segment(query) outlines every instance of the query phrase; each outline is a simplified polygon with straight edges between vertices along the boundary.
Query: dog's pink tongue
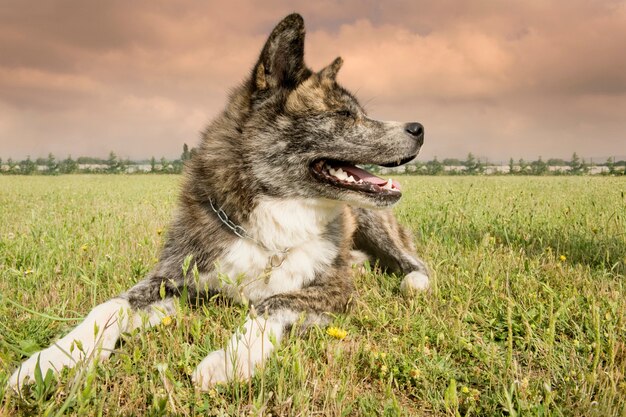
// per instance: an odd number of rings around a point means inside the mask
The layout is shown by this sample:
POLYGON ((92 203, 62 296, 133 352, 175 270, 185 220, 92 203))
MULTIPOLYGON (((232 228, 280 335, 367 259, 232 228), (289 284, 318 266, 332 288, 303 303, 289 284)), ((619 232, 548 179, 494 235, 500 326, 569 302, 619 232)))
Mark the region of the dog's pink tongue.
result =
MULTIPOLYGON (((388 181, 374 175, 363 169, 357 167, 353 165, 340 165, 338 166, 333 166, 335 169, 340 168, 344 171, 356 178, 363 180, 365 182, 367 182, 383 187, 388 181)), ((393 186, 398 190, 400 190, 400 184, 396 181, 392 179, 393 186)))

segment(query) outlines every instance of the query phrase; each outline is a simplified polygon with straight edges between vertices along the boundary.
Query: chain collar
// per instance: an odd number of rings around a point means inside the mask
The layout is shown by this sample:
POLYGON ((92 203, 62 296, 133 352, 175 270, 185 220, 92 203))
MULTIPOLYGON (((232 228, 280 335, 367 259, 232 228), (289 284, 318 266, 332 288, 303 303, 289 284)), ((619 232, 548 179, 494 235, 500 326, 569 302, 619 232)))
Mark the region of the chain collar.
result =
POLYGON ((228 216, 222 208, 216 208, 213 199, 209 198, 210 207, 215 213, 223 224, 237 236, 243 239, 246 239, 251 241, 272 254, 268 259, 268 262, 264 272, 266 276, 266 283, 269 279, 269 275, 273 269, 281 266, 286 258, 291 248, 281 249, 269 249, 264 243, 253 237, 248 233, 246 229, 230 220, 228 216))

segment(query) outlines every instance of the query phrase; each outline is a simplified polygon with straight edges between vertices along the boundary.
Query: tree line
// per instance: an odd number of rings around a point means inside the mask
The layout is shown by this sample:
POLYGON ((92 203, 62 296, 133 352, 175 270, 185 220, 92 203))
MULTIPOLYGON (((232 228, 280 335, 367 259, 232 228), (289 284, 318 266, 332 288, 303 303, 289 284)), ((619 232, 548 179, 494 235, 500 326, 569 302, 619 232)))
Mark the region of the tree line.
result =
POLYGON ((420 175, 533 175, 537 176, 550 175, 580 175, 591 174, 614 175, 626 175, 626 160, 617 161, 612 156, 602 163, 592 163, 581 158, 575 151, 569 161, 559 158, 553 158, 545 160, 541 157, 533 161, 527 161, 523 159, 516 160, 511 157, 507 164, 499 163, 491 163, 487 160, 482 160, 470 152, 465 159, 447 158, 440 160, 436 157, 429 161, 420 161, 401 167, 389 169, 371 165, 366 166, 367 170, 374 172, 403 172, 420 175))
POLYGON ((29 156, 25 160, 16 161, 9 157, 5 162, 0 156, 0 174, 31 175, 39 174, 48 175, 83 173, 103 173, 107 174, 130 173, 144 173, 177 174, 182 173, 185 161, 189 160, 195 152, 195 148, 189 149, 188 145, 184 143, 181 158, 170 160, 163 157, 157 160, 153 155, 149 160, 132 161, 120 157, 111 151, 107 159, 84 156, 73 159, 71 155, 64 159, 59 159, 50 152, 47 158, 38 158, 34 160, 29 156))
MULTIPOLYGON (((626 175, 626 161, 609 158, 603 163, 593 164, 579 157, 575 151, 570 160, 552 158, 544 161, 541 157, 533 161, 510 159, 507 165, 490 163, 475 156, 470 152, 464 160, 456 158, 447 158, 440 160, 436 157, 429 161, 417 161, 395 170, 420 175, 482 175, 489 174, 520 175, 582 175, 591 173, 594 168, 601 167, 598 173, 606 175, 626 175)), ((74 159, 70 156, 64 159, 57 159, 51 152, 47 158, 38 158, 33 160, 29 157, 19 162, 9 158, 4 162, 0 157, 0 174, 31 175, 35 174, 50 175, 82 173, 105 173, 109 174, 132 173, 181 174, 185 163, 195 152, 194 148, 190 149, 185 143, 180 158, 172 160, 162 157, 158 160, 153 156, 149 160, 133 161, 119 157, 111 151, 107 159, 82 156, 74 159)), ((371 165, 365 168, 373 172, 385 172, 390 170, 371 165)))

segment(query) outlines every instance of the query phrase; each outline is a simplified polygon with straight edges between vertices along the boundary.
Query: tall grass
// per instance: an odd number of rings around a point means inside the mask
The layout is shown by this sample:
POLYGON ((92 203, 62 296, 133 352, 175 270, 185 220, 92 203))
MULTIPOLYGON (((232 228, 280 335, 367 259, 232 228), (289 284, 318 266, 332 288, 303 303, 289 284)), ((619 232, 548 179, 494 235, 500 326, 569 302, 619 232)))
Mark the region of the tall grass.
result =
POLYGON ((189 374, 209 351, 223 346, 233 330, 245 317, 245 307, 221 303, 192 308, 182 303, 172 320, 146 331, 124 336, 118 352, 106 363, 64 371, 58 381, 42 378, 19 396, 6 389, 6 379, 21 360, 72 328, 93 306, 125 290, 144 275, 155 262, 177 197, 179 177, 66 176, 58 177, 0 177, 0 415, 326 415, 546 415, 612 416, 626 414, 626 311, 624 275, 626 271, 626 180, 617 178, 402 177, 405 196, 396 210, 398 217, 415 232, 418 249, 434 273, 432 290, 409 300, 399 294, 399 277, 381 274, 374 264, 355 275, 358 291, 351 314, 336 317, 333 325, 347 331, 345 339, 334 338, 321 328, 290 336, 252 382, 218 387, 207 394, 194 391, 189 374))

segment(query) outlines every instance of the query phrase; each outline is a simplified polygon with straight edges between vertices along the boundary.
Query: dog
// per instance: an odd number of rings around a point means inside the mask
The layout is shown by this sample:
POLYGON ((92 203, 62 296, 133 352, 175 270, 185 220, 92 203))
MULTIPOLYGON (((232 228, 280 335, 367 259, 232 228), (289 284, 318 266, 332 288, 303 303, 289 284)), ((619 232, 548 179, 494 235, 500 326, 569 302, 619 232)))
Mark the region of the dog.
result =
POLYGON ((173 313, 178 296, 210 298, 216 294, 250 305, 246 323, 234 333, 225 347, 209 354, 196 368, 191 379, 200 390, 207 390, 216 384, 249 379, 294 324, 325 326, 332 314, 346 311, 354 289, 352 264, 365 258, 377 260, 383 269, 404 277, 400 288, 407 293, 427 289, 429 282, 427 266, 416 255, 411 234, 397 222, 390 209, 401 197, 400 185, 391 179, 386 181, 356 166, 372 164, 391 168, 414 160, 424 142, 424 127, 419 123, 384 122, 370 119, 355 97, 335 81, 343 61, 340 57, 317 73, 304 65, 304 21, 299 14, 290 14, 273 29, 246 81, 232 92, 224 111, 204 130, 199 148, 187 163, 177 211, 169 227, 159 261, 145 278, 127 291, 95 307, 76 328, 49 347, 30 356, 11 376, 8 384, 17 389, 34 377, 36 368, 56 373, 85 359, 108 359, 122 333, 159 323, 164 316, 173 313), (192 261, 199 274, 186 274, 181 265, 192 261))

